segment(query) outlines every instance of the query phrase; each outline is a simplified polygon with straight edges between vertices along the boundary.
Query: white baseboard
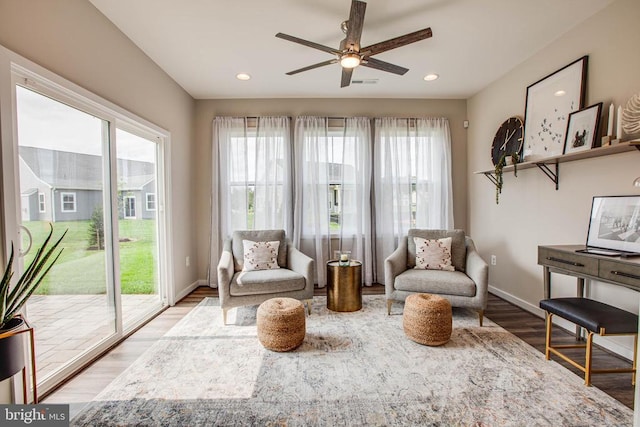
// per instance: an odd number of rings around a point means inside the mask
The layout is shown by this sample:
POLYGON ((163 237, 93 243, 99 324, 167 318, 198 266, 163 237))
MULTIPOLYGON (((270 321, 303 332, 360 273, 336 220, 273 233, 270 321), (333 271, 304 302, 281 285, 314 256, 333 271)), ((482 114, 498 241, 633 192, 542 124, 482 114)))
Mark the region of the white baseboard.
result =
MULTIPOLYGON (((489 292, 543 319, 545 318, 545 311, 534 305, 522 299, 504 291, 489 285, 489 292)), ((597 344, 629 360, 633 360, 633 348, 629 348, 618 343, 603 337, 602 338, 596 337, 597 344)), ((562 327, 570 331, 572 330, 572 323, 560 319, 555 319, 560 321, 558 322, 554 321, 554 324, 558 323, 562 327)))
POLYGON ((188 286, 180 292, 174 296, 174 304, 184 298, 200 286, 206 286, 206 281, 201 280, 197 280, 188 286))
POLYGON ((489 285, 489 292, 529 312, 543 319, 545 318, 545 311, 539 308, 539 307, 528 302, 511 294, 499 289, 489 285))

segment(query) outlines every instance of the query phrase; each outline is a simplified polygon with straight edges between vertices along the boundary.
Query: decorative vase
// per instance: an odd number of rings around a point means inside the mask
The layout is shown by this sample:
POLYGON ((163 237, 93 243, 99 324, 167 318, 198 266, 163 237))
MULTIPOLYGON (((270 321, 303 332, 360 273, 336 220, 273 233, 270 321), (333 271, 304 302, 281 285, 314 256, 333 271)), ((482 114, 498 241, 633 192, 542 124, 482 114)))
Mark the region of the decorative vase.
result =
MULTIPOLYGON (((25 366, 24 339, 23 333, 5 337, 0 339, 0 364, 0 381, 4 380, 11 377, 21 371, 25 366)), ((4 328, 0 330, 0 334, 11 332, 16 332, 23 328, 25 324, 25 320, 19 317, 15 317, 5 324, 4 328)))

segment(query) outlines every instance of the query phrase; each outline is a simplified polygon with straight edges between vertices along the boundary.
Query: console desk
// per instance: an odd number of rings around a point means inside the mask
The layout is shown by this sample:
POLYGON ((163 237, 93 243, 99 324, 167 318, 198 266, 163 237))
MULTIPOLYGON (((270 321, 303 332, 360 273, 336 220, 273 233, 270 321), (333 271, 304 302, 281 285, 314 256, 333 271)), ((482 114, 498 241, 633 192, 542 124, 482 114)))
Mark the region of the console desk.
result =
POLYGON ((544 266, 544 299, 550 298, 551 278, 551 273, 557 273, 577 277, 577 296, 584 297, 585 280, 595 280, 621 286, 635 290, 640 292, 640 257, 634 258, 611 257, 575 252, 579 249, 583 249, 585 245, 555 245, 551 246, 538 246, 538 264, 544 266))

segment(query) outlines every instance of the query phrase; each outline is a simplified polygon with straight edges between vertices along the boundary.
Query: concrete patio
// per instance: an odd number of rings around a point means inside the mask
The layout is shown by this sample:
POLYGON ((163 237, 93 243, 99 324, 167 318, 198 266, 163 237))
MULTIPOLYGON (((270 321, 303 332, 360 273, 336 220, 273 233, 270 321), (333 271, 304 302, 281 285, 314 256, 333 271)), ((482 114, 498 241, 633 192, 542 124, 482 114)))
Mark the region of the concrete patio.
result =
MULTIPOLYGON (((103 295, 35 295, 30 298, 27 305, 27 319, 35 329, 37 374, 40 381, 115 331, 113 308, 108 305, 107 296, 103 295)), ((159 306, 159 299, 157 295, 125 295, 121 297, 122 302, 123 324, 126 326, 138 320, 153 308, 159 306)))

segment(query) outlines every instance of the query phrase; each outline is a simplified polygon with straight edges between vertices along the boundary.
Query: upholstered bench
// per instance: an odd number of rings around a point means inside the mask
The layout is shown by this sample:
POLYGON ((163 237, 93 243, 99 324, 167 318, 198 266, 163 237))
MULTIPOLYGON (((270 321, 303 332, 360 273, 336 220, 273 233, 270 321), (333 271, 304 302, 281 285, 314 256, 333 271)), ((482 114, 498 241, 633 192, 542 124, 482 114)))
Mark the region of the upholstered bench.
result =
POLYGON ((632 372, 632 383, 635 384, 637 337, 638 333, 638 316, 634 314, 598 301, 585 298, 569 297, 567 298, 556 298, 541 300, 539 306, 546 311, 546 344, 545 353, 546 359, 550 361, 550 354, 553 353, 585 373, 585 384, 590 387, 591 375, 597 373, 632 372), (601 336, 610 335, 634 335, 634 355, 632 368, 610 369, 602 369, 598 370, 592 369, 592 344, 594 333, 601 336), (551 345, 552 331, 552 318, 555 315, 587 329, 587 344, 577 345, 551 345), (586 348, 585 366, 581 365, 558 350, 564 348, 586 348))

